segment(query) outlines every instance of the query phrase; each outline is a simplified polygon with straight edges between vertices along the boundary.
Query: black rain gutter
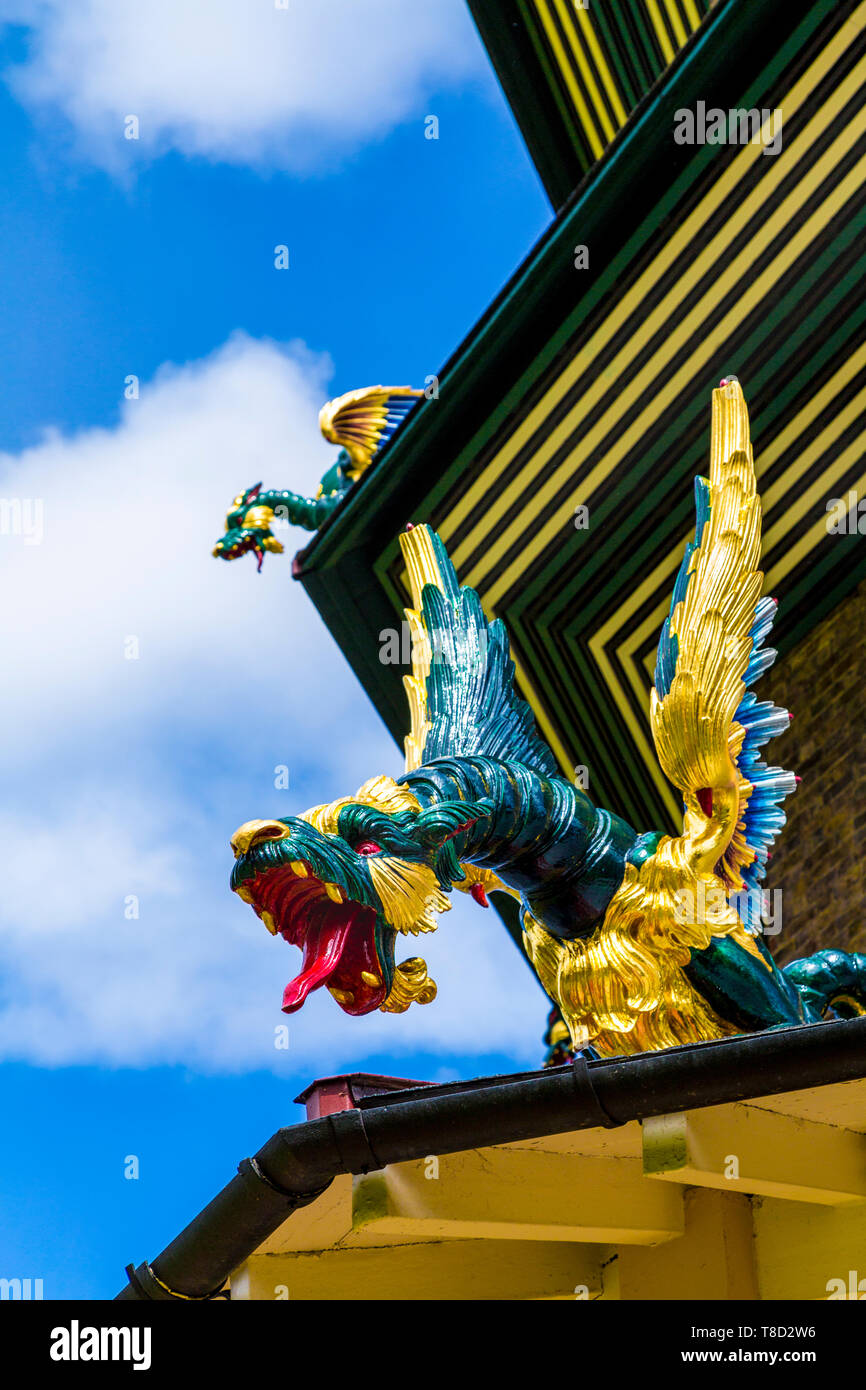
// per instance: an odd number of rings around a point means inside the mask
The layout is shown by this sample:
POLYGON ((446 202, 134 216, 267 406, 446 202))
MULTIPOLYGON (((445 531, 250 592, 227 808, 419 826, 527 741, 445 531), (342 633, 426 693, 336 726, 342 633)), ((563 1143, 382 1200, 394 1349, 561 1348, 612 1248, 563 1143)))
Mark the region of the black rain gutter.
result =
POLYGON ((130 1280, 117 1300, 204 1300, 217 1296, 230 1275, 297 1209, 314 1201, 339 1174, 363 1174, 393 1163, 592 1128, 620 1126, 634 1120, 831 1084, 866 1077, 866 1015, 862 1018, 800 1026, 612 1060, 584 1061, 547 1070, 395 1092, 363 1099, 356 1108, 279 1130, 252 1158, 241 1161, 237 1175, 152 1263, 126 1269, 130 1280))

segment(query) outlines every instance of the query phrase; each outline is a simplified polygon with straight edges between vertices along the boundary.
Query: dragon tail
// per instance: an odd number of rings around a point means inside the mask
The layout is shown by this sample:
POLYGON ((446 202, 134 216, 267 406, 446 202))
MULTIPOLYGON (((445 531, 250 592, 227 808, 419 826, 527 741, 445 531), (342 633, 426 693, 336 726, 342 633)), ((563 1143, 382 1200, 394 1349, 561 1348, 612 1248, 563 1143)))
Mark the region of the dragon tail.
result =
POLYGON ((315 531, 321 526, 342 499, 342 494, 332 494, 311 498, 288 490, 270 492, 259 495, 258 504, 270 507, 280 521, 290 525, 296 525, 308 530, 315 531))
POLYGON ((833 949, 821 951, 785 966, 784 974, 792 981, 804 1002, 821 1018, 830 1006, 841 1017, 851 1017, 866 1014, 866 953, 847 953, 833 949))

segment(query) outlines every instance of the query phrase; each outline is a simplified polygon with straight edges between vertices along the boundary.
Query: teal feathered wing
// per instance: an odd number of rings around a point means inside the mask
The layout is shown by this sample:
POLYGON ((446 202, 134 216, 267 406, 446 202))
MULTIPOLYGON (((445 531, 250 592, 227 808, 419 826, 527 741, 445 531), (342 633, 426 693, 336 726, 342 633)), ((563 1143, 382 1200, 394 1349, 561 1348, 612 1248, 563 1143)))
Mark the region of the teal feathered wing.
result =
POLYGON ((442 540, 428 525, 410 528, 400 538, 412 595, 412 607, 406 610, 412 638, 412 674, 403 678, 410 704, 411 730, 405 741, 407 772, 438 758, 479 755, 516 760, 548 777, 557 773, 555 756, 538 734, 530 706, 516 694, 507 632, 501 618, 488 623, 477 593, 469 587, 461 587, 442 540))

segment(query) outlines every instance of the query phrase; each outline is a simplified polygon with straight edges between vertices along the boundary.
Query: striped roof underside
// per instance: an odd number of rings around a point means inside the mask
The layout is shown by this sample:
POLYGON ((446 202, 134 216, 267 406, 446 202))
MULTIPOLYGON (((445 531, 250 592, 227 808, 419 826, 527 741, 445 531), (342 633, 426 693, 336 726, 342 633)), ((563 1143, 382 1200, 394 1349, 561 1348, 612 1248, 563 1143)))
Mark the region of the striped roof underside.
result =
POLYGON ((554 204, 559 207, 582 176, 598 160, 644 96, 658 81, 713 7, 714 0, 581 0, 468 0, 511 105, 554 204))
POLYGON ((540 47, 557 90, 564 122, 586 169, 602 154, 641 98, 665 70, 710 9, 710 0, 608 0, 604 3, 574 0, 527 0, 527 22, 533 42, 540 47))
MULTIPOLYGON (((710 388, 729 372, 740 376, 750 406, 759 488, 763 498, 765 591, 780 598, 779 646, 790 647, 866 573, 866 539, 827 534, 827 500, 866 492, 866 5, 861 3, 799 66, 770 82, 753 104, 784 109, 785 159, 766 157, 760 145, 719 147, 658 230, 639 229, 598 282, 592 313, 585 303, 551 337, 548 359, 534 362, 509 396, 508 409, 467 441, 467 450, 416 504, 413 514, 439 528, 463 581, 477 588, 489 615, 503 616, 511 634, 520 685, 565 773, 588 766, 591 794, 641 828, 677 824, 679 809, 654 755, 648 720, 648 695, 658 637, 684 545, 694 526, 692 478, 707 468, 710 388), (575 529, 576 507, 588 507, 589 529, 575 529)), ((395 605, 408 593, 394 543, 381 554, 376 572, 395 605)))

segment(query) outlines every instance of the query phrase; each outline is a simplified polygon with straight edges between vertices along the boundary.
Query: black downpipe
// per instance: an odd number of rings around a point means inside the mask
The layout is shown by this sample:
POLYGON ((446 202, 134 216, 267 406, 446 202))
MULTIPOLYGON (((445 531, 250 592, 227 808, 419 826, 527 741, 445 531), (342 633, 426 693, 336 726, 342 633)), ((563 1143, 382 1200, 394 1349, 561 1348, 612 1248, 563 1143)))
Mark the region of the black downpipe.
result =
POLYGON ((857 1019, 786 1028, 620 1059, 585 1062, 538 1072, 489 1078, 368 1097, 357 1108, 279 1130, 252 1159, 243 1159, 237 1175, 152 1263, 127 1270, 129 1281, 118 1300, 201 1300, 216 1296, 228 1278, 294 1210, 315 1200, 338 1174, 375 1171, 397 1162, 596 1127, 814 1087, 866 1076, 866 1016, 857 1019))

